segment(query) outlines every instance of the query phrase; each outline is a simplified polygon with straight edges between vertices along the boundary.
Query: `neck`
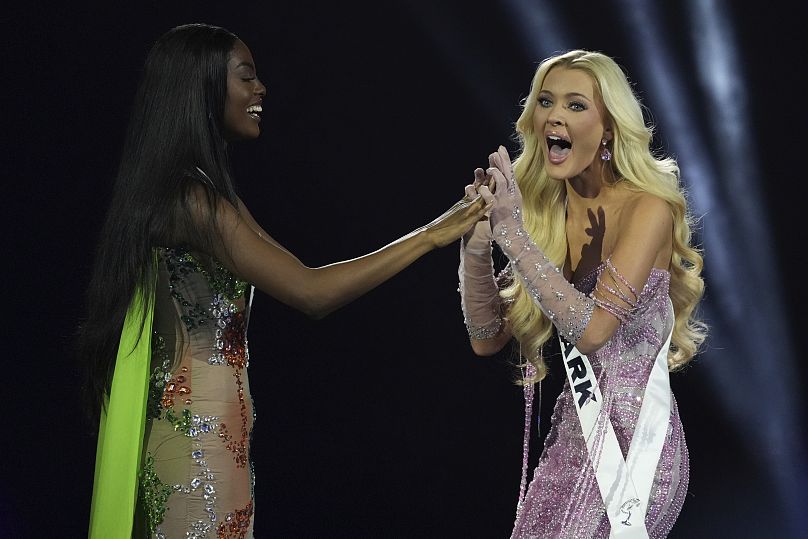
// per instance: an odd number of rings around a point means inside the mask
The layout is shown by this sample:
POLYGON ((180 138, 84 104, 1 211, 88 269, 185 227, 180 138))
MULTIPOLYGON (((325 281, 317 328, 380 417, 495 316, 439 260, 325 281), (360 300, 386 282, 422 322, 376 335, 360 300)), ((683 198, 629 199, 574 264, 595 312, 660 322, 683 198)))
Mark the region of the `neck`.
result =
POLYGON ((586 207, 596 204, 602 203, 609 196, 611 189, 611 185, 605 181, 603 172, 604 167, 599 161, 591 165, 580 174, 566 180, 566 187, 568 206, 577 207, 586 207))
POLYGON ((566 180, 566 189, 568 198, 571 201, 575 199, 581 199, 582 202, 586 202, 582 199, 596 199, 602 195, 605 185, 601 180, 592 181, 585 179, 581 176, 577 176, 566 180))

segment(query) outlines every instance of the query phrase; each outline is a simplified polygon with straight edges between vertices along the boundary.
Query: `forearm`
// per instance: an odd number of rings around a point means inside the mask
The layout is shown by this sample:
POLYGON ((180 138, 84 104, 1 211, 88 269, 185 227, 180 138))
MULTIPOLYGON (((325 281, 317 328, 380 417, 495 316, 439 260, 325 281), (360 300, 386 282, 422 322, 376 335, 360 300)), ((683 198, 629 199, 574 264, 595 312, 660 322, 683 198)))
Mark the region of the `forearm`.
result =
POLYGON ((460 241, 458 274, 461 308, 468 334, 472 340, 490 339, 499 333, 502 325, 502 320, 500 312, 501 300, 499 296, 499 289, 494 273, 491 240, 491 230, 488 221, 480 221, 460 241))
POLYGON ((321 318, 378 286, 404 269, 425 254, 435 248, 426 231, 422 227, 371 253, 360 257, 315 268, 307 268, 306 275, 301 286, 306 292, 300 309, 313 318, 321 318))
MULTIPOLYGON (((444 246, 456 240, 489 210, 482 198, 474 200, 461 200, 438 218, 378 250, 357 258, 316 268, 308 267, 257 226, 243 205, 241 213, 225 201, 220 201, 216 210, 216 218, 221 240, 215 247, 213 255, 238 277, 254 284, 257 288, 287 305, 301 311, 314 318, 320 318, 362 295, 396 274, 432 249, 444 246)), ((208 222, 206 204, 196 203, 199 221, 203 225, 208 222)))
POLYGON ((481 221, 468 233, 460 241, 460 261, 458 269, 461 308, 468 333, 471 347, 477 356, 490 356, 499 352, 511 338, 510 328, 502 313, 503 301, 499 293, 500 288, 512 280, 511 270, 507 268, 496 277, 493 263, 491 242, 492 238, 490 226, 487 221, 481 221))
POLYGON ((461 242, 460 261, 458 271, 461 308, 467 330, 471 339, 489 339, 498 333, 502 324, 500 313, 501 301, 494 275, 493 263, 490 254, 490 246, 487 255, 471 254, 465 249, 461 242))
POLYGON ((526 291, 566 339, 574 344, 580 339, 591 317, 594 306, 594 301, 573 287, 563 276, 559 267, 553 264, 520 226, 516 231, 503 227, 497 231, 505 240, 500 242, 503 251, 509 259, 516 275, 521 281, 526 291))

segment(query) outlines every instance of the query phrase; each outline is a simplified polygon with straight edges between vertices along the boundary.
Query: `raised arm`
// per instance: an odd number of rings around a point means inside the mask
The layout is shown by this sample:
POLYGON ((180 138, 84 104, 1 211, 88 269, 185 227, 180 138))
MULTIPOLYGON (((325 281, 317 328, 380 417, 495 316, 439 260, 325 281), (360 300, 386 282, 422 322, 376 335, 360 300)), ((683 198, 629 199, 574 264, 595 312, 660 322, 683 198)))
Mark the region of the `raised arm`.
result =
MULTIPOLYGON (((490 224, 486 219, 480 221, 461 238, 458 272, 461 308, 473 352, 480 356, 490 356, 500 351, 511 338, 510 328, 502 314, 502 304, 492 258, 492 237, 490 224)), ((483 170, 478 168, 475 172, 475 180, 473 184, 466 187, 466 196, 471 197, 476 196, 477 190, 487 179, 483 170)))
MULTIPOLYGON (((308 267, 280 245, 260 228, 247 210, 240 212, 227 201, 218 199, 215 218, 220 240, 214 254, 227 268, 240 278, 252 283, 262 291, 314 318, 320 318, 362 295, 396 274, 423 255, 433 249, 447 245, 458 238, 488 211, 482 197, 460 201, 434 221, 367 255, 317 268, 308 267)), ((208 210, 203 196, 197 196, 194 206, 203 221, 208 210)))
MULTIPOLYGON (((494 238, 511 261, 513 267, 534 299, 566 340, 576 345, 582 353, 590 353, 602 347, 616 331, 621 323, 633 315, 638 297, 654 266, 660 264, 667 268, 669 262, 672 238, 672 215, 665 201, 650 195, 637 196, 626 208, 618 239, 592 294, 588 296, 575 289, 564 277, 559 268, 552 264, 523 228, 521 214, 521 194, 513 177, 507 151, 503 147, 490 157, 492 166, 489 170, 495 180, 495 205, 489 214, 494 238)), ((489 202, 492 196, 483 185, 479 190, 489 202)))

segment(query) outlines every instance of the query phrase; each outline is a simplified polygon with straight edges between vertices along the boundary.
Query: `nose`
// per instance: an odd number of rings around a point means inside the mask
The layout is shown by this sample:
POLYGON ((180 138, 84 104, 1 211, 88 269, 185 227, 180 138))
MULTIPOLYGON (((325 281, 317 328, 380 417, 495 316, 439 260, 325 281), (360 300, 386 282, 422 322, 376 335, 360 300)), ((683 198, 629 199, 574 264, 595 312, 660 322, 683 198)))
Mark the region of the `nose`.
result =
POLYGON ((264 84, 258 79, 257 78, 257 83, 256 87, 255 92, 256 95, 260 95, 262 97, 266 96, 267 90, 264 84))
POLYGON ((566 124, 565 117, 565 108, 563 104, 558 103, 554 103, 552 107, 549 111, 547 118, 547 123, 552 126, 562 126, 566 124))
POLYGON ((560 108, 557 107, 552 110, 548 116, 547 123, 553 126, 561 126, 565 124, 564 116, 560 108))

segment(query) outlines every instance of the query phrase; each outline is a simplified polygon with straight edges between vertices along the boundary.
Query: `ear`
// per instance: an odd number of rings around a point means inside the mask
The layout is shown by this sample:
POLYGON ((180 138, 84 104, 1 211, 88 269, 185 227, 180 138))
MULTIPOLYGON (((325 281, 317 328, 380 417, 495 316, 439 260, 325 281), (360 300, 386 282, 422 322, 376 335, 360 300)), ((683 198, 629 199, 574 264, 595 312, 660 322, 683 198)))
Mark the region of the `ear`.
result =
POLYGON ((613 140, 613 131, 611 126, 606 126, 603 131, 602 140, 609 141, 613 140))

